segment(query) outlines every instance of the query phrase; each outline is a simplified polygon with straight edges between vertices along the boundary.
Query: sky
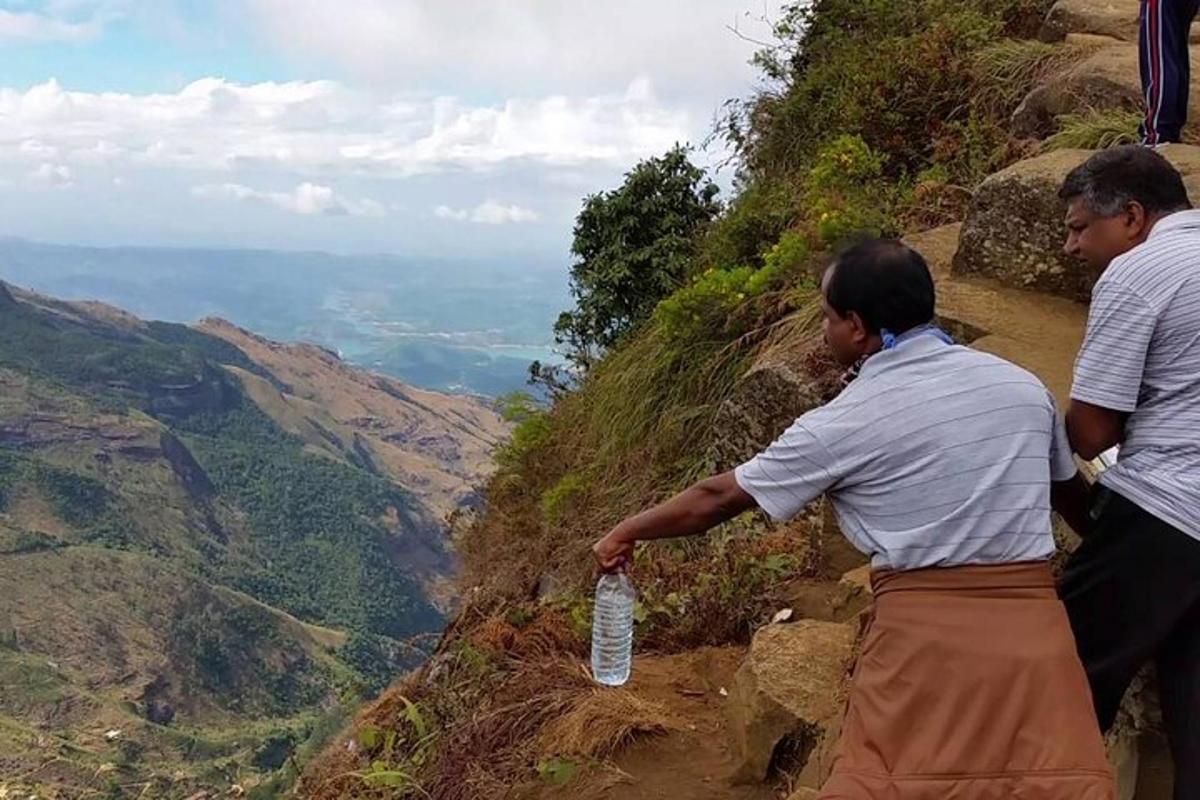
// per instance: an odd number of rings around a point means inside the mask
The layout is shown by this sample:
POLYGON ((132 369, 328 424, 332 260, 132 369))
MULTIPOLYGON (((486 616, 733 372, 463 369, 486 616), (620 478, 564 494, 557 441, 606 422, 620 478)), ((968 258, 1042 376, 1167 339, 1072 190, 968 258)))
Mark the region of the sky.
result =
MULTIPOLYGON (((676 144, 704 142, 723 101, 750 93, 758 80, 748 61, 780 12, 777 0, 111 0, 0 0, 0 235, 71 244, 243 247, 409 255, 565 259, 574 218, 585 195, 614 187, 631 166, 676 144)), ((702 164, 717 164, 724 154, 716 146, 694 156, 702 164)))

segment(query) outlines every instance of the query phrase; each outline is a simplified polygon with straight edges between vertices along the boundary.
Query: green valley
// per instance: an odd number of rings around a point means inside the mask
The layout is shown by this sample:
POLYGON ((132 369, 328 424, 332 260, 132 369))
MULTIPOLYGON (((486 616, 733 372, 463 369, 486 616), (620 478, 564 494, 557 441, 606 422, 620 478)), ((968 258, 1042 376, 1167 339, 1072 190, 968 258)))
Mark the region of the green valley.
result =
MULTIPOLYGON (((443 619, 436 588, 450 573, 442 513, 469 492, 503 423, 486 405, 467 398, 441 398, 445 408, 409 403, 407 426, 437 431, 451 474, 431 477, 451 498, 409 493, 378 453, 404 447, 354 430, 327 415, 296 429, 309 387, 286 382, 224 338, 186 326, 145 322, 106 306, 60 302, 0 285, 0 772, 7 786, 40 797, 177 797, 238 786, 253 796, 272 797, 294 777, 303 755, 336 731, 348 709, 421 660, 443 619), (267 385, 281 402, 260 409, 246 387, 251 380, 267 385)), ((362 402, 399 402, 393 397, 366 377, 353 389, 362 402)), ((408 478, 422 467, 409 462, 408 478)))

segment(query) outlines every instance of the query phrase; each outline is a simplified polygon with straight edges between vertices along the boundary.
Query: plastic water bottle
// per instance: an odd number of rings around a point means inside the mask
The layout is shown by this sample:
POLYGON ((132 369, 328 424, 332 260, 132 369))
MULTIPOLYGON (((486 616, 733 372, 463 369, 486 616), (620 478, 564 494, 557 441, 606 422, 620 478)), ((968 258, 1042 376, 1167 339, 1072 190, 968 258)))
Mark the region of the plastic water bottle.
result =
POLYGON ((636 593, 629 576, 623 572, 601 575, 596 587, 593 619, 592 642, 592 669, 594 678, 598 683, 609 686, 621 686, 628 680, 631 670, 634 608, 636 593))

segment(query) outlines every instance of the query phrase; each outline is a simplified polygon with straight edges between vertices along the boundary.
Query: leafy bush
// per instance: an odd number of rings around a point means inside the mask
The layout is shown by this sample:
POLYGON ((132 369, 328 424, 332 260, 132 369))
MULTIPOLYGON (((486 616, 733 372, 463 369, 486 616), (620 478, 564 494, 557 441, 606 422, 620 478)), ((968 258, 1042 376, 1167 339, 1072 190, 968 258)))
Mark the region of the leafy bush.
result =
POLYGON ((567 510, 576 496, 586 488, 587 482, 581 475, 574 473, 567 473, 553 486, 542 494, 541 505, 543 515, 547 522, 552 524, 558 521, 567 510))
POLYGON ((710 269, 694 280, 692 284, 676 292, 661 302, 657 310, 657 317, 667 338, 677 341, 701 341, 719 336, 734 326, 736 313, 740 306, 769 287, 778 275, 778 269, 766 267, 757 270, 751 267, 739 267, 732 269, 710 269))
POLYGON ((795 187, 784 181, 755 181, 745 186, 737 197, 712 224, 704 236, 693 264, 710 266, 761 265, 764 253, 772 247, 779 237, 799 216, 801 203, 795 187))
POLYGON ((815 225, 816 240, 822 245, 834 246, 855 234, 880 235, 886 224, 889 198, 877 186, 883 171, 884 159, 872 150, 859 135, 843 135, 835 138, 819 151, 805 181, 806 215, 815 225))
POLYGON ((618 341, 620 337, 649 317, 658 301, 675 289, 686 276, 698 234, 719 210, 716 186, 689 161, 687 150, 678 145, 662 157, 645 160, 628 173, 619 189, 587 197, 575 224, 572 252, 577 259, 571 270, 571 289, 578 307, 561 315, 554 328, 559 342, 568 346, 568 355, 575 364, 586 369, 598 355, 618 341))
MULTIPOLYGON (((996 106, 989 93, 998 86, 1010 92, 1012 82, 992 82, 978 66, 977 54, 1004 36, 1032 34, 1049 4, 1046 0, 818 0, 787 5, 776 27, 777 44, 760 52, 756 60, 771 85, 748 101, 732 103, 725 133, 742 155, 744 169, 752 179, 775 183, 802 172, 822 143, 841 133, 860 135, 873 150, 884 156, 892 177, 918 172, 930 164, 935 148, 955 149, 968 131, 967 122, 974 108, 996 106)), ((998 112, 981 116, 974 133, 984 137, 986 149, 998 154, 1005 140, 1004 115, 998 112)))
POLYGON ((811 250, 807 237, 803 231, 793 229, 783 233, 776 243, 766 252, 763 258, 763 266, 781 276, 788 276, 794 274, 801 268, 807 266, 811 257, 811 250))
POLYGON ((496 463, 502 471, 511 471, 521 466, 529 455, 547 442, 551 434, 551 424, 545 411, 531 411, 513 430, 509 440, 498 449, 495 455, 496 463))
POLYGON ((540 406, 534 397, 527 393, 518 391, 509 393, 497 398, 496 405, 498 411, 505 421, 519 424, 543 412, 544 408, 540 406))

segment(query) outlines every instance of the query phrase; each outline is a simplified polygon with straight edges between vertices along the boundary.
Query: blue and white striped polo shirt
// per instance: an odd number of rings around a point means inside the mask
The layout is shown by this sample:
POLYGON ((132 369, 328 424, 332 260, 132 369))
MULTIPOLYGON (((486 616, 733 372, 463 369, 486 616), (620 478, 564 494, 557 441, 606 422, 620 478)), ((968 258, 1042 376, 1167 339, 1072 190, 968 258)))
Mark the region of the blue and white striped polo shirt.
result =
POLYGON ((738 482, 774 519, 790 519, 819 494, 828 493, 845 536, 879 568, 905 569, 1049 559, 1055 548, 1051 530, 1050 483, 1072 477, 1077 471, 1052 395, 1035 376, 1002 358, 925 336, 913 338, 867 359, 860 375, 833 401, 802 416, 768 449, 734 471, 738 482))
POLYGON ((1193 537, 1200 539, 1200 211, 1180 211, 1157 222, 1146 242, 1113 260, 1094 288, 1085 340, 1076 362, 1072 398, 1089 404, 1129 414, 1117 463, 1100 475, 1101 483, 1193 537))

